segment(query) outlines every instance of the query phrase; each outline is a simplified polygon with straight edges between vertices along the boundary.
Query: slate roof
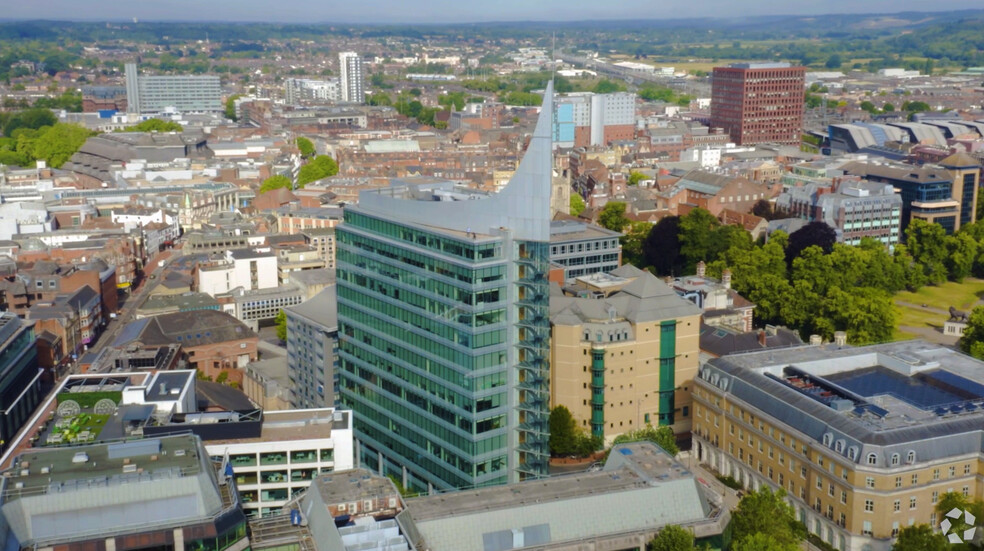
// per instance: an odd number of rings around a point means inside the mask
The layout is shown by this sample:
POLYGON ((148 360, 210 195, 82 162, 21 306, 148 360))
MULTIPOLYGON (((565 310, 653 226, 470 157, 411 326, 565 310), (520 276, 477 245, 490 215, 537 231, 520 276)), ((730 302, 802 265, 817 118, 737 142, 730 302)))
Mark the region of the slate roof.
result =
POLYGON ((796 332, 782 327, 776 328, 775 332, 767 332, 765 336, 765 346, 760 343, 760 331, 754 331, 741 333, 719 327, 707 325, 702 323, 700 333, 700 350, 718 357, 736 353, 760 350, 766 348, 784 347, 804 344, 796 332))
POLYGON ((876 468, 888 466, 892 453, 906 458, 910 451, 915 453, 917 462, 932 461, 962 455, 976 455, 984 451, 984 407, 980 406, 957 413, 938 414, 911 406, 892 396, 891 389, 869 399, 885 411, 883 415, 851 409, 839 411, 766 374, 781 374, 784 368, 793 366, 801 370, 826 376, 879 366, 892 365, 894 369, 918 371, 945 369, 979 385, 983 383, 984 362, 929 342, 914 340, 855 348, 832 345, 810 346, 736 354, 710 360, 695 381, 699 386, 712 385, 728 396, 728 400, 746 404, 818 442, 824 442, 824 434, 830 434, 831 449, 839 440, 844 461, 867 462, 868 454, 874 454, 876 468), (847 455, 854 451, 854 459, 847 455))
POLYGON ((642 323, 698 315, 702 312, 695 304, 681 297, 671 288, 657 277, 648 272, 640 271, 640 275, 632 275, 635 279, 607 298, 587 298, 563 296, 550 296, 551 321, 556 324, 575 325, 590 321, 608 320, 613 307, 617 316, 633 323, 642 323))
POLYGON ((258 337, 250 328, 232 316, 224 312, 211 310, 198 310, 196 311, 170 313, 135 321, 124 327, 113 346, 119 347, 131 342, 139 342, 146 346, 180 344, 185 348, 253 338, 258 337))

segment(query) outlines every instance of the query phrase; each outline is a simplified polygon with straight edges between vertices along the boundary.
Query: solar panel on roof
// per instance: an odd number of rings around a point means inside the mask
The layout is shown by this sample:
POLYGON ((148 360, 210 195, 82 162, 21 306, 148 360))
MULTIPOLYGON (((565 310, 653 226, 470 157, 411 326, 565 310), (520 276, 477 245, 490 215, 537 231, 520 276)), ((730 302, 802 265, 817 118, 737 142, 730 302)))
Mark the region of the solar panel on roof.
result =
POLYGON ((978 383, 961 376, 945 370, 941 369, 930 372, 923 373, 921 377, 939 383, 949 391, 964 394, 964 399, 984 398, 984 386, 978 383))

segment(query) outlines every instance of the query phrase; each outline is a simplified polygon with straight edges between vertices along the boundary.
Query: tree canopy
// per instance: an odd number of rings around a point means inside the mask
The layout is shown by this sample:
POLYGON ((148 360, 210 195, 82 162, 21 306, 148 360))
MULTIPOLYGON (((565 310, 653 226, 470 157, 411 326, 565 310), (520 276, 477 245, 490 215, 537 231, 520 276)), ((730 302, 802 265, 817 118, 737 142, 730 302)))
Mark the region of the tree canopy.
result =
POLYGON ((763 485, 759 490, 746 494, 740 501, 737 508, 733 511, 731 524, 734 544, 736 549, 751 551, 771 550, 780 551, 796 551, 807 534, 805 528, 796 518, 794 510, 785 500, 785 491, 781 489, 774 493, 768 486, 763 485), (763 535, 770 537, 771 541, 763 540, 763 535), (755 545, 766 545, 761 548, 755 545))
POLYGON ((574 455, 581 456, 588 456, 602 447, 603 443, 602 438, 590 436, 583 428, 579 427, 568 408, 562 405, 558 405, 551 410, 549 418, 550 435, 549 444, 551 455, 558 456, 574 455))
POLYGON ((235 122, 238 118, 236 113, 235 104, 236 100, 237 100, 243 96, 240 94, 233 94, 226 99, 224 111, 225 117, 235 122))
POLYGON ((286 315, 284 310, 280 310, 280 311, 276 316, 274 320, 276 325, 276 330, 277 338, 282 342, 286 342, 288 337, 287 322, 286 315))
POLYGON ((620 232, 631 222, 626 215, 626 203, 614 201, 606 204, 599 215, 598 222, 601 226, 612 231, 620 232))
POLYGON ((297 180, 298 188, 302 188, 308 183, 332 176, 338 173, 338 168, 337 164, 333 158, 327 155, 317 155, 300 169, 297 180))
POLYGON ((695 540, 693 534, 689 531, 677 525, 667 525, 661 529, 655 538, 648 543, 647 547, 647 551, 690 551, 694 549, 695 540))
POLYGON ((900 531, 895 542, 892 547, 892 551, 945 551, 952 548, 945 536, 934 531, 932 527, 926 524, 915 524, 917 525, 903 527, 900 531))
POLYGON ((646 175, 640 172, 635 171, 631 171, 627 179, 627 184, 630 186, 636 186, 642 181, 646 179, 646 175))
POLYGON ((647 424, 646 427, 622 433, 614 439, 613 446, 618 444, 643 440, 649 441, 655 443, 671 455, 675 456, 679 453, 679 449, 676 443, 676 438, 671 426, 662 425, 657 427, 647 424))
POLYGON ((58 121, 54 114, 51 110, 44 108, 33 108, 13 113, 0 113, 0 126, 4 136, 12 137, 15 130, 22 128, 31 129, 39 129, 43 127, 55 125, 58 121))
POLYGON ((260 186, 259 193, 262 194, 275 189, 284 188, 289 188, 293 185, 291 181, 287 176, 281 175, 274 175, 264 180, 260 186))
POLYGON ((307 138, 302 136, 297 138, 296 143, 299 150, 301 154, 304 158, 309 158, 315 155, 315 148, 311 140, 307 138))
POLYGON ((571 193, 570 200, 570 214, 573 216, 578 216, 586 209, 586 205, 582 197, 577 193, 571 193))
POLYGON ((150 118, 123 130, 127 132, 179 132, 183 130, 183 128, 179 123, 172 121, 168 121, 157 118, 150 118))

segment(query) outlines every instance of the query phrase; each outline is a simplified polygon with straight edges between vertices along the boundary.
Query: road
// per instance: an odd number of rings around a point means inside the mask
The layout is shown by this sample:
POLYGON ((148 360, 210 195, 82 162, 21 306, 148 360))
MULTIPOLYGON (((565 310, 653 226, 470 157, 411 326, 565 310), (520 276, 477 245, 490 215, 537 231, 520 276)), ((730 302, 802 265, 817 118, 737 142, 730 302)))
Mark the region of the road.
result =
MULTIPOLYGON (((137 287, 127 297, 116 318, 110 320, 105 330, 90 351, 98 351, 114 342, 118 336, 123 327, 133 320, 136 310, 146 299, 154 288, 159 284, 166 268, 173 262, 183 257, 180 249, 174 249, 164 258, 162 266, 161 255, 156 255, 151 261, 155 267, 149 272, 144 271, 145 278, 141 280, 137 287)), ((148 262, 147 269, 152 265, 148 262)))

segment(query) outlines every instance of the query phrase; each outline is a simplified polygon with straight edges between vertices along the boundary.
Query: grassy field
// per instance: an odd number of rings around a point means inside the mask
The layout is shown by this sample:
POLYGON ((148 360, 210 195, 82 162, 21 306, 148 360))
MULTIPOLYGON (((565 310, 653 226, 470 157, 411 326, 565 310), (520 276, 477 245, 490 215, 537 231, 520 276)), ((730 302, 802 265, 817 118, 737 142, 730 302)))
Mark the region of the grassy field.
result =
POLYGON ((943 310, 947 310, 951 305, 960 310, 969 310, 984 294, 984 280, 968 278, 961 283, 948 282, 939 286, 925 286, 915 292, 901 292, 895 295, 896 302, 907 302, 920 305, 925 304, 929 307, 943 310))
POLYGON ((949 316, 948 311, 950 305, 961 311, 970 311, 984 294, 984 280, 968 278, 961 283, 948 282, 939 286, 926 286, 915 292, 899 292, 894 298, 898 320, 895 336, 899 339, 924 338, 933 333, 938 333, 949 316))

